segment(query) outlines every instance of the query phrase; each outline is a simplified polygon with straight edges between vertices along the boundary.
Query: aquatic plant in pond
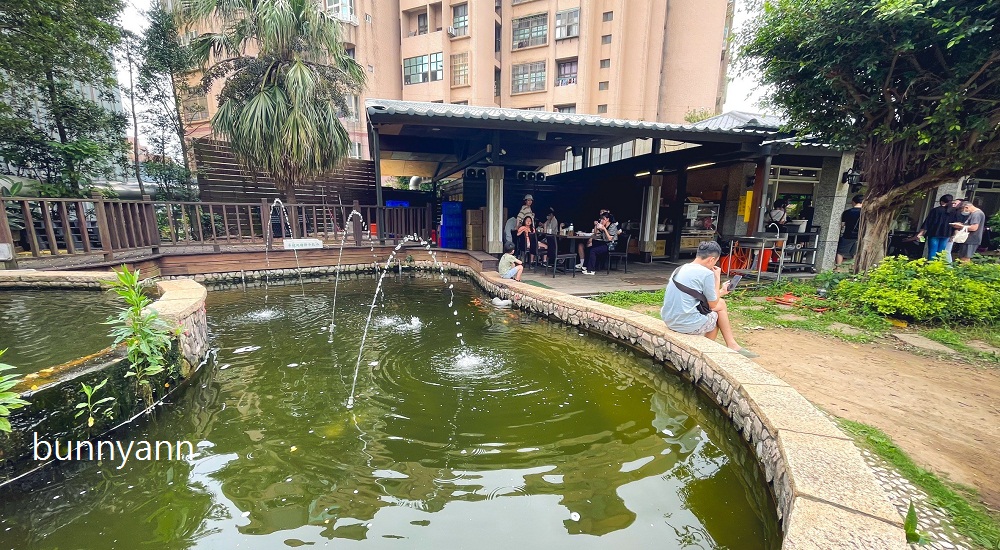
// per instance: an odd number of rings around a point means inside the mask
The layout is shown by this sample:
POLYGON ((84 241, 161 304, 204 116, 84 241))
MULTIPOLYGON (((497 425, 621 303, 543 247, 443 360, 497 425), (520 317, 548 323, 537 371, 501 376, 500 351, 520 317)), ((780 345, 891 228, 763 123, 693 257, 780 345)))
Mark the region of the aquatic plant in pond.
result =
POLYGON ((105 378, 101 383, 91 386, 82 382, 80 391, 86 399, 76 404, 77 412, 74 417, 79 418, 86 414, 87 418, 86 425, 88 430, 94 426, 97 417, 102 416, 108 419, 113 419, 114 413, 111 403, 116 399, 112 396, 108 396, 94 401, 95 395, 107 384, 109 379, 105 378))
POLYGON ((126 304, 116 319, 109 319, 108 324, 115 325, 109 334, 115 338, 114 345, 125 343, 130 367, 125 376, 135 378, 137 392, 143 397, 148 406, 152 406, 154 394, 149 381, 150 377, 163 372, 166 361, 164 355, 169 348, 171 331, 169 325, 161 319, 155 309, 149 307, 152 302, 143 292, 138 269, 133 272, 123 265, 121 269, 116 271, 117 281, 113 283, 112 290, 121 297, 126 304))
MULTIPOLYGON (((0 362, 0 432, 10 433, 12 427, 8 418, 11 411, 20 408, 29 403, 19 397, 19 394, 9 391, 20 382, 20 376, 12 374, 3 374, 3 371, 15 369, 11 366, 0 362)), ((0 350, 0 359, 7 350, 0 350)))

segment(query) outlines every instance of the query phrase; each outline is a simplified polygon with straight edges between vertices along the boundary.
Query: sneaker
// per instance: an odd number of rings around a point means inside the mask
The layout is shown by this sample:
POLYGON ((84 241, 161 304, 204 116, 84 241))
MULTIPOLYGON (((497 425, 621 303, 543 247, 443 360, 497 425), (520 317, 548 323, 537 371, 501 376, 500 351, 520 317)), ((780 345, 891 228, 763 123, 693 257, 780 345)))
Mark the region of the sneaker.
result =
POLYGON ((585 264, 581 263, 575 265, 575 268, 579 270, 585 270, 585 264))
POLYGON ((597 272, 587 270, 586 268, 583 268, 582 271, 583 274, 588 275, 593 275, 597 272))

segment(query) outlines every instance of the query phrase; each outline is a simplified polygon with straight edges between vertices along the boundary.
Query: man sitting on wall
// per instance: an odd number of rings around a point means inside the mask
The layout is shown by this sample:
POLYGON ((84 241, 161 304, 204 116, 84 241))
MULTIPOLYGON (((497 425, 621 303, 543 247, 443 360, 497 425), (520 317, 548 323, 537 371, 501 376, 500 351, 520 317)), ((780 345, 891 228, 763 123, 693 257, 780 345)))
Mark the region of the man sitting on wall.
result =
POLYGON ((729 288, 721 285, 721 269, 716 265, 721 257, 721 249, 717 242, 711 241, 703 241, 698 245, 696 259, 676 269, 666 287, 663 305, 660 312, 663 320, 669 329, 686 334, 702 334, 714 341, 721 331, 727 347, 748 357, 757 357, 755 353, 739 345, 734 338, 726 304, 722 297, 729 293, 729 288))

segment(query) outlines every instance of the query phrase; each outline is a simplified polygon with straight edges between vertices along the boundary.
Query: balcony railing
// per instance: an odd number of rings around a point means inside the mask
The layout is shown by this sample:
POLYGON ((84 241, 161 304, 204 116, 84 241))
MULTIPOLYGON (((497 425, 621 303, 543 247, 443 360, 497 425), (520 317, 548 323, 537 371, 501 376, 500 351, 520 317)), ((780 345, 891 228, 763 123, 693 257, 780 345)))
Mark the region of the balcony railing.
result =
POLYGON ((557 77, 555 85, 558 86, 563 86, 572 85, 577 83, 577 75, 569 76, 557 77))
POLYGON ((374 205, 344 204, 298 204, 273 207, 269 201, 238 203, 135 200, 107 200, 98 195, 87 199, 70 199, 23 197, 0 197, 0 244, 9 244, 15 252, 30 252, 31 257, 73 255, 103 254, 106 261, 114 259, 115 254, 128 251, 144 251, 153 254, 172 248, 190 250, 209 247, 218 252, 225 245, 258 245, 272 249, 274 240, 289 237, 312 237, 338 244, 347 237, 359 247, 364 240, 384 240, 396 243, 408 235, 416 234, 429 241, 433 222, 433 207, 429 204, 417 207, 379 207, 374 205), (381 214, 384 228, 374 224, 381 214), (353 209, 362 215, 351 217, 353 209))

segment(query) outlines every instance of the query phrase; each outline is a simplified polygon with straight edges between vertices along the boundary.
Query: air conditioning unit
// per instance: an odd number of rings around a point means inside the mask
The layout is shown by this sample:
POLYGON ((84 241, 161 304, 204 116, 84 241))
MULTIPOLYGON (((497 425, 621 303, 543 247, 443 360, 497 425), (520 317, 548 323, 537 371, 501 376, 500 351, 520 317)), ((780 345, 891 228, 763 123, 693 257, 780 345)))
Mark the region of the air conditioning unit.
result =
POLYGON ((455 37, 456 35, 455 27, 451 26, 447 27, 447 34, 452 37, 455 37))
POLYGON ((483 168, 466 168, 464 175, 464 180, 469 181, 486 181, 486 170, 483 168))
POLYGON ((545 181, 545 173, 541 172, 529 171, 518 171, 516 175, 518 180, 527 181, 545 181))

